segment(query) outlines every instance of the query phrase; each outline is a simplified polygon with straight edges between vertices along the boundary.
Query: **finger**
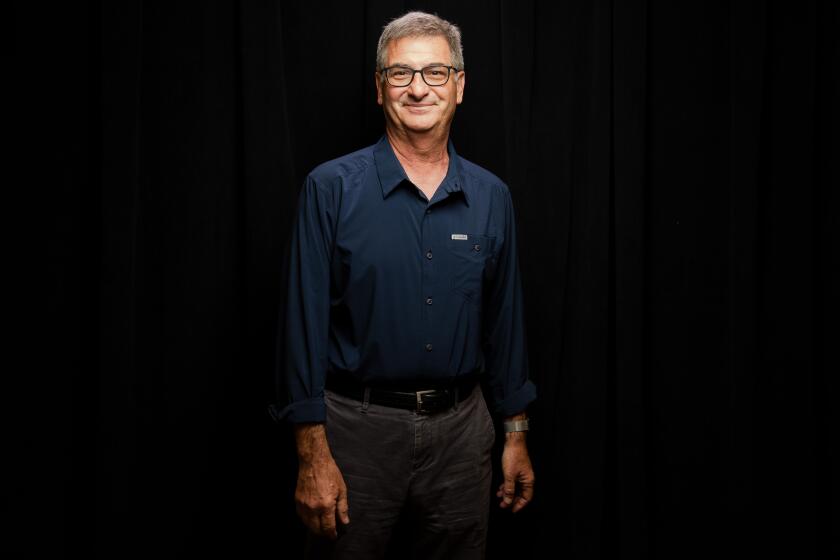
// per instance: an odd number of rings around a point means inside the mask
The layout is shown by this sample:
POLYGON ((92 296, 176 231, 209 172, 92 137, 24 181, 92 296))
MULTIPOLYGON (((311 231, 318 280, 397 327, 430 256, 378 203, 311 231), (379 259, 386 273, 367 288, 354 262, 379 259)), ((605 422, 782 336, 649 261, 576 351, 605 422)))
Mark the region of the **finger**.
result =
POLYGON ((530 501, 521 496, 518 496, 515 501, 514 505, 511 512, 515 513, 519 511, 525 507, 530 501))
POLYGON ((505 477, 503 487, 503 496, 502 503, 499 505, 504 508, 509 506, 512 504, 515 494, 515 478, 511 475, 506 474, 505 477))
POLYGON ((328 510, 320 516, 321 534, 333 540, 337 538, 337 534, 335 520, 335 507, 328 508, 328 510))
POLYGON ((531 482, 523 483, 521 485, 521 490, 520 494, 523 499, 528 502, 532 501, 534 493, 534 484, 533 479, 531 482))
POLYGON ((321 518, 318 516, 313 516, 307 520, 307 525, 312 533, 318 536, 325 536, 322 526, 321 522, 321 518))
POLYGON ((345 525, 350 523, 349 510, 349 506, 348 502, 346 486, 342 486, 339 491, 337 503, 337 510, 340 521, 345 525))
POLYGON ((305 526, 312 532, 319 535, 321 529, 320 524, 320 520, 318 516, 310 514, 299 502, 296 506, 296 510, 299 517, 305 526))
POLYGON ((496 493, 496 496, 500 498, 504 496, 505 482, 503 481, 499 486, 499 487, 496 493))
POLYGON ((512 511, 515 513, 525 507, 533 499, 533 488, 534 484, 533 480, 533 476, 531 476, 532 480, 528 482, 520 482, 515 501, 514 506, 512 511))

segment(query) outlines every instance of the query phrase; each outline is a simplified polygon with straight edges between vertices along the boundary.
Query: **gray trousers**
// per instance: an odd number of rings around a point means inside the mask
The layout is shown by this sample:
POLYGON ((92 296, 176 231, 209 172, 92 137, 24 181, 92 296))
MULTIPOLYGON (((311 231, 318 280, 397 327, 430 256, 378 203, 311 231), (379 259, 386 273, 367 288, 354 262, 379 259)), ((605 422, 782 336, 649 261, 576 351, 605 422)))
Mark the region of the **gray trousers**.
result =
POLYGON ((327 441, 348 488, 349 526, 338 522, 339 534, 335 541, 308 533, 306 551, 307 558, 354 559, 384 559, 389 539, 402 511, 407 507, 414 522, 412 548, 399 554, 399 558, 434 559, 483 559, 485 554, 492 474, 491 454, 495 439, 495 428, 480 387, 476 385, 471 395, 448 411, 418 414, 414 411, 362 402, 325 389, 327 441))

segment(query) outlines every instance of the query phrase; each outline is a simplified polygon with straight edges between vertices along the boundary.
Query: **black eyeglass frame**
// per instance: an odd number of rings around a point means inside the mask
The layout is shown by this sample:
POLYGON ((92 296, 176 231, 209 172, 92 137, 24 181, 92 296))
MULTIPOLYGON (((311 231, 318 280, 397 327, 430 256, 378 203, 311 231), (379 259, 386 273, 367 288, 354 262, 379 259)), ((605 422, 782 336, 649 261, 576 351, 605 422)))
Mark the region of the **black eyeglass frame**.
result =
POLYGON ((448 70, 446 80, 440 84, 429 84, 424 75, 423 71, 429 68, 445 68, 457 72, 461 71, 453 66, 434 64, 416 70, 407 66, 397 65, 380 69, 379 72, 384 75, 388 84, 393 87, 408 87, 413 83, 415 73, 421 73, 421 78, 429 87, 438 87, 446 85, 448 82, 451 74, 448 70), (395 68, 397 68, 413 72, 410 79, 405 85, 396 85, 390 82, 387 71, 395 68))

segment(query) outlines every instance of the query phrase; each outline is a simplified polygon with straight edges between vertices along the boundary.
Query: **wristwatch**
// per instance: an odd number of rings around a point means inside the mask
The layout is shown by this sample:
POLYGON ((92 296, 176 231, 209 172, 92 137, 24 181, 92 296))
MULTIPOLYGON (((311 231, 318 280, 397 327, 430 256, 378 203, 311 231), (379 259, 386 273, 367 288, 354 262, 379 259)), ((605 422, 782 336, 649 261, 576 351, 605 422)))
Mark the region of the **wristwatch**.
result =
POLYGON ((529 427, 529 422, 528 418, 523 420, 504 421, 504 429, 505 433, 513 432, 518 431, 528 431, 529 427))

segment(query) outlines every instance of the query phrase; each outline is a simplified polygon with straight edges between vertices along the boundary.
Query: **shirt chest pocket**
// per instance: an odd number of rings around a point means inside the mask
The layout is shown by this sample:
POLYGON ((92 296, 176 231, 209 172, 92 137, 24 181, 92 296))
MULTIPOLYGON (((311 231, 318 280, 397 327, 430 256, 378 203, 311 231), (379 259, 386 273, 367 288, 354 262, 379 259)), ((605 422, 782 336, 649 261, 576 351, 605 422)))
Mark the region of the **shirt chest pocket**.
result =
POLYGON ((489 259, 494 258, 496 237, 492 236, 467 233, 459 236, 466 235, 466 239, 460 238, 447 240, 447 246, 452 257, 452 264, 450 273, 451 289, 468 300, 477 304, 481 302, 483 278, 486 265, 489 259))

